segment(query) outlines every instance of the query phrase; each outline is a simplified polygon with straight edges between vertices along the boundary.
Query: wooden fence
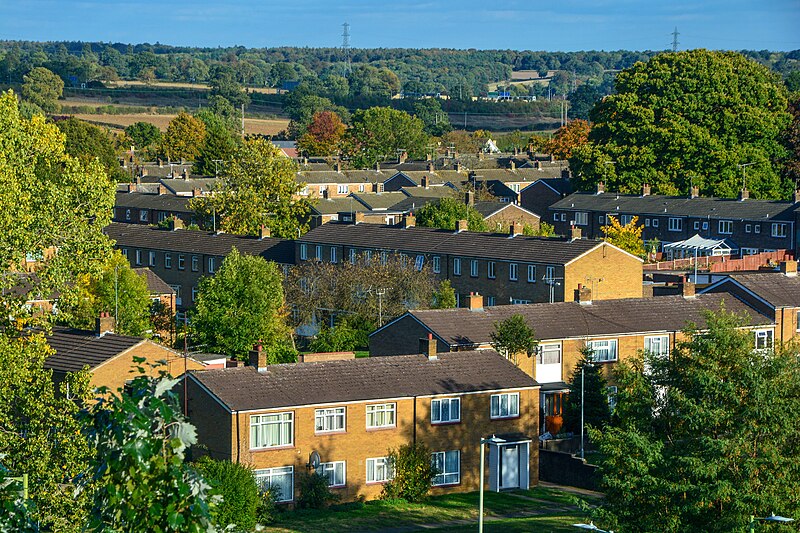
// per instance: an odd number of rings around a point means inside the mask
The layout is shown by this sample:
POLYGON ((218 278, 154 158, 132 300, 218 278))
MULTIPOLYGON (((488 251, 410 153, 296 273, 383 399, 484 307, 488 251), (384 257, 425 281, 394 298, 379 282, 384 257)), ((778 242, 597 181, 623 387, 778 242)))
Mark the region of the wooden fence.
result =
MULTIPOLYGON (((766 252, 734 258, 727 256, 702 256, 697 258, 698 268, 705 272, 728 272, 757 270, 763 267, 775 267, 782 261, 794 259, 792 252, 785 250, 779 250, 774 252, 766 252)), ((694 270, 694 257, 660 261, 643 265, 644 271, 677 270, 694 270)))

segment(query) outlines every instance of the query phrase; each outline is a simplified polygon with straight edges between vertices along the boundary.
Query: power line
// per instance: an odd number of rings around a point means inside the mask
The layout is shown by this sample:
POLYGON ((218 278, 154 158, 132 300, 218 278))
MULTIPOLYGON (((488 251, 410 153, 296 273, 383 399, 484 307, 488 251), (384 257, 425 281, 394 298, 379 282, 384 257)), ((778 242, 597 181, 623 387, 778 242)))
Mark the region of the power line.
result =
POLYGON ((350 55, 350 42, 349 23, 346 22, 342 24, 343 28, 342 39, 342 47, 343 65, 342 69, 343 77, 348 77, 352 70, 350 55))
POLYGON ((672 44, 672 50, 673 52, 677 52, 677 48, 679 43, 677 39, 679 34, 677 30, 677 25, 672 33, 673 37, 672 44))

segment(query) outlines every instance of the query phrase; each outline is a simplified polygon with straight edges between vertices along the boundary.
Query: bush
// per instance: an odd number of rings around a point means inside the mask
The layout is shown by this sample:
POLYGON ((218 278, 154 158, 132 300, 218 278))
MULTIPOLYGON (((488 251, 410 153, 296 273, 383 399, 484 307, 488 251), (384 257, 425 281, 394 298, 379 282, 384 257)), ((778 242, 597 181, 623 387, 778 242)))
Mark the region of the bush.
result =
POLYGON ((396 449, 391 449, 388 456, 390 466, 394 472, 394 479, 384 485, 381 495, 382 499, 395 499, 400 498, 410 502, 419 502, 426 499, 436 473, 431 461, 431 452, 425 445, 417 443, 403 445, 396 449))
POLYGON ((300 495, 298 501, 298 507, 303 508, 320 509, 325 507, 329 504, 339 500, 339 496, 331 492, 328 483, 328 478, 315 472, 313 473, 305 473, 300 476, 299 485, 300 495))
POLYGON ((224 500, 214 508, 213 518, 216 525, 222 529, 234 523, 237 530, 250 531, 255 527, 257 516, 257 510, 261 499, 258 486, 256 482, 251 469, 243 465, 226 461, 215 460, 208 457, 202 457, 195 465, 197 469, 213 488, 212 494, 220 494, 224 500))
POLYGON ((268 489, 262 492, 261 491, 256 510, 256 520, 259 525, 267 525, 276 521, 279 510, 277 503, 277 499, 278 495, 271 489, 268 489))

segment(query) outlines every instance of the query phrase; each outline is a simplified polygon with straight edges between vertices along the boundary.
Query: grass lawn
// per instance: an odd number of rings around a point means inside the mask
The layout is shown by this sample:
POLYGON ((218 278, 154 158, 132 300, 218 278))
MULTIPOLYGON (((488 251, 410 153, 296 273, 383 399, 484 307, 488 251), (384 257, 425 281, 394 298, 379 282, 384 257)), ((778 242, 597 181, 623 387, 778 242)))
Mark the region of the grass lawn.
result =
MULTIPOLYGON (((488 533, 496 532, 511 533, 521 532, 554 533, 573 533, 579 530, 572 526, 572 524, 585 522, 584 518, 578 515, 558 514, 555 515, 505 519, 494 521, 488 521, 484 523, 484 531, 488 533)), ((434 533, 463 533, 465 529, 464 525, 451 527, 429 529, 425 530, 434 533)))
MULTIPOLYGON (((325 510, 306 510, 286 511, 267 531, 276 532, 291 532, 328 533, 332 531, 375 531, 407 527, 412 529, 414 525, 443 523, 444 531, 464 530, 465 525, 453 526, 445 523, 460 520, 477 521, 478 492, 433 497, 423 504, 413 504, 402 501, 386 501, 378 500, 361 503, 351 503, 334 506, 325 510)), ((544 516, 505 519, 499 522, 486 522, 487 531, 551 531, 550 527, 562 527, 584 519, 578 511, 565 511, 564 507, 572 506, 575 498, 571 495, 543 488, 535 488, 530 490, 501 493, 485 492, 484 504, 487 517, 526 512, 541 512, 544 516), (544 500, 549 503, 533 501, 529 498, 544 500)))

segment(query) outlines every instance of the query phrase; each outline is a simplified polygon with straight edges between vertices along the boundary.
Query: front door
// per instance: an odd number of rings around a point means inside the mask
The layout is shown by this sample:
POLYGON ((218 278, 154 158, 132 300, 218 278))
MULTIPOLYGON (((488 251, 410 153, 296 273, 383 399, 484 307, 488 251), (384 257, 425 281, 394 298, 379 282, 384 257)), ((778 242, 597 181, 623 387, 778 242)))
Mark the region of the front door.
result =
POLYGON ((501 463, 500 467, 501 473, 501 482, 500 486, 502 489, 519 488, 519 454, 518 445, 501 446, 501 463))

